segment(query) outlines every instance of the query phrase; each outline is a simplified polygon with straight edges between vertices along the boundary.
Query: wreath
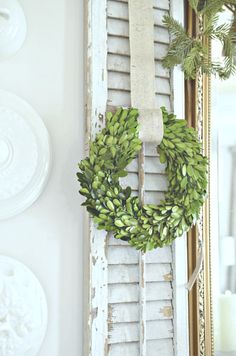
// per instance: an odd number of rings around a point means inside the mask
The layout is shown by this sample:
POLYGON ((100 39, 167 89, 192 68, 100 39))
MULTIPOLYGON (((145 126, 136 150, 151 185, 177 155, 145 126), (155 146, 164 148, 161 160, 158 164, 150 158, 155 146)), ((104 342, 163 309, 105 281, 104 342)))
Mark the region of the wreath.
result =
POLYGON ((87 198, 82 205, 86 206, 87 210, 91 215, 98 228, 113 233, 115 238, 125 240, 132 246, 139 250, 145 251, 171 244, 173 240, 189 230, 197 220, 206 195, 207 181, 207 158, 202 155, 202 147, 195 130, 187 126, 186 120, 178 120, 174 114, 169 114, 163 106, 162 111, 164 127, 164 136, 162 142, 157 148, 161 163, 166 163, 166 172, 169 185, 164 199, 157 205, 150 204, 141 206, 138 197, 132 196, 130 187, 123 188, 119 182, 119 178, 127 175, 126 167, 134 159, 141 148, 141 140, 139 139, 138 110, 133 108, 129 109, 119 108, 114 114, 109 111, 106 115, 106 123, 105 127, 90 144, 89 157, 81 161, 79 165, 80 171, 77 176, 81 186, 80 193, 87 198))

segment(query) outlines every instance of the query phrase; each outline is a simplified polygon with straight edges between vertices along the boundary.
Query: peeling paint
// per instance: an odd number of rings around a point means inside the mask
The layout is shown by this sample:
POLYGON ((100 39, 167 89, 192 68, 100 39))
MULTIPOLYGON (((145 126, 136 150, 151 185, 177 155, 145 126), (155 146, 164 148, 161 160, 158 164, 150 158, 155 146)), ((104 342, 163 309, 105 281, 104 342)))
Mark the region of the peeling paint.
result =
POLYGON ((108 355, 108 338, 106 338, 104 342, 104 356, 108 355))
POLYGON ((91 312, 91 315, 93 321, 96 317, 97 319, 98 311, 98 307, 94 308, 93 308, 91 312))
POLYGON ((171 273, 170 273, 163 275, 164 280, 167 281, 172 281, 173 279, 173 277, 171 273))
POLYGON ((91 293, 91 298, 94 299, 96 295, 96 289, 94 288, 92 288, 91 293))
POLYGON ((169 318, 173 316, 172 308, 168 306, 169 307, 165 307, 161 309, 160 308, 160 312, 165 318, 169 318))
POLYGON ((98 257, 92 256, 92 264, 95 266, 98 259, 98 257))
POLYGON ((108 306, 108 323, 112 323, 113 321, 113 309, 111 305, 109 303, 108 306))
POLYGON ((103 122, 104 118, 104 115, 101 113, 99 113, 98 117, 101 122, 103 122))

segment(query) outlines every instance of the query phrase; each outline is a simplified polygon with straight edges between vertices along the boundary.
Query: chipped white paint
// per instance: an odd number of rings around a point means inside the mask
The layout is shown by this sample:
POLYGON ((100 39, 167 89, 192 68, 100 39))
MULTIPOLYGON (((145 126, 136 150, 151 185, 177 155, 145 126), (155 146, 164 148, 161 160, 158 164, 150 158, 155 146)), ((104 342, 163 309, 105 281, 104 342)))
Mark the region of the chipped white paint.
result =
MULTIPOLYGON (((139 314, 138 303, 133 302, 129 304, 129 309, 127 309, 126 303, 122 303, 112 304, 110 307, 110 312, 112 316, 111 321, 114 323, 120 323, 139 322, 139 314)), ((148 301, 146 308, 146 321, 154 320, 171 319, 173 318, 171 300, 161 300, 159 301, 148 301)))
MULTIPOLYGON (((132 247, 127 245, 127 243, 124 245, 110 245, 109 243, 107 254, 108 259, 108 263, 112 265, 115 264, 138 264, 139 262, 139 254, 137 250, 136 250, 132 247)), ((146 253, 146 263, 171 263, 172 261, 172 255, 171 248, 169 247, 163 247, 146 253)), ((120 243, 119 239, 118 242, 120 243)))
MULTIPOLYGON (((113 344, 113 343, 132 342, 139 341, 139 323, 131 323, 123 325, 122 323, 118 323, 113 326, 112 331, 110 335, 110 343, 113 344)), ((147 339, 150 340, 168 339, 173 337, 173 333, 172 322, 169 320, 157 320, 155 321, 147 321, 147 339), (162 326, 165 325, 165 327, 162 326)))
MULTIPOLYGON (((109 289, 108 298, 109 303, 118 303, 139 302, 139 284, 130 283, 128 284, 113 284, 109 285, 109 289)), ((172 287, 170 282, 166 281, 167 282, 146 282, 146 301, 165 300, 172 300, 172 287)))
MULTIPOLYGON (((147 352, 148 356, 174 356, 173 349, 173 343, 171 339, 160 339, 158 340, 148 340, 147 343, 147 352)), ((109 350, 109 356, 126 355, 130 356, 134 355, 138 355, 139 351, 139 346, 138 342, 132 342, 128 343, 119 343, 110 345, 109 350)))
MULTIPOLYGON (((84 354, 90 356, 107 355, 107 341, 108 333, 107 320, 108 316, 107 295, 107 278, 106 233, 103 231, 97 231, 92 221, 88 220, 88 234, 87 243, 85 247, 85 258, 88 269, 85 275, 85 279, 88 280, 88 289, 85 295, 85 302, 88 302, 85 318, 85 343, 84 354)), ((107 40, 106 17, 106 0, 88 0, 87 5, 87 69, 87 138, 94 137, 96 132, 104 123, 104 114, 106 110, 107 100, 107 50, 106 46, 107 40)))
MULTIPOLYGON (((139 268, 138 264, 128 265, 122 264, 124 265, 109 265, 108 280, 109 284, 116 283, 139 283, 139 268)), ((146 264, 146 281, 149 282, 172 281, 172 274, 171 265, 168 263, 155 263, 153 264, 146 264)))

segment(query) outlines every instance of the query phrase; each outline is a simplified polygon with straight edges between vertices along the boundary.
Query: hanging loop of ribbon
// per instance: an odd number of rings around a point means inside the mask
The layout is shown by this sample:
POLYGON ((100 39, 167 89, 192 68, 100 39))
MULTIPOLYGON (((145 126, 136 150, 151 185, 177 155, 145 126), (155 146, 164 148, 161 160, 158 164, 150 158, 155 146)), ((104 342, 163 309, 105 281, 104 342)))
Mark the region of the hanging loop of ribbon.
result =
POLYGON ((131 82, 131 105, 134 107, 139 109, 140 139, 144 142, 154 142, 159 145, 162 140, 163 136, 163 126, 162 113, 157 107, 156 98, 155 75, 155 64, 154 41, 154 25, 153 4, 153 0, 136 0, 134 1, 129 1, 129 21, 130 43, 130 60, 131 82))

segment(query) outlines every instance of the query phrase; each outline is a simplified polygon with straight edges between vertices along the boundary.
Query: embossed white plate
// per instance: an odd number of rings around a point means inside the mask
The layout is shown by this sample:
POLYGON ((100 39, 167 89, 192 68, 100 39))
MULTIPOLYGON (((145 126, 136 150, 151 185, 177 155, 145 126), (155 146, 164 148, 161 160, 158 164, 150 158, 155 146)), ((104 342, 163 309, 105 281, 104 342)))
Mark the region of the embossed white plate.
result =
POLYGON ((16 96, 8 92, 0 90, 0 219, 6 219, 15 215, 27 208, 38 198, 46 184, 49 172, 51 158, 48 132, 42 120, 32 107, 23 100, 16 96))
POLYGON ((23 264, 12 258, 0 255, 0 356, 37 356, 46 333, 48 316, 47 304, 45 294, 41 285, 30 269, 23 264))
POLYGON ((27 28, 26 22, 23 10, 21 6, 17 0, 0 0, 0 59, 4 59, 9 57, 13 55, 20 49, 24 42, 26 36, 27 28))

